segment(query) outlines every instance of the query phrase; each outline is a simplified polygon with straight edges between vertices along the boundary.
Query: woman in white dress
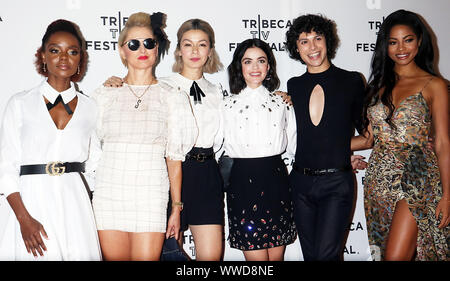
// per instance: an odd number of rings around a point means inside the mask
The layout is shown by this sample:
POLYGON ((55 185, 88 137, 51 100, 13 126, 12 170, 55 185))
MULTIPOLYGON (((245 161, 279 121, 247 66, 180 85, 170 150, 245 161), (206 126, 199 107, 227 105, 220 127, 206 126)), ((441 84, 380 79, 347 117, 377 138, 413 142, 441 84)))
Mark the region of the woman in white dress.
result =
MULTIPOLYGON (((181 214, 181 232, 189 228, 193 236, 196 250, 196 261, 217 261, 221 259, 223 254, 223 238, 224 208, 222 182, 214 152, 222 145, 219 110, 223 97, 219 87, 205 79, 204 73, 215 73, 222 69, 222 65, 214 47, 215 43, 214 31, 208 23, 200 19, 190 19, 182 24, 177 33, 178 42, 175 52, 175 62, 173 67, 174 75, 160 79, 173 87, 190 96, 190 102, 199 132, 194 148, 190 151, 182 165, 183 176, 182 181, 182 192, 183 210, 181 214), (218 144, 217 148, 213 149, 214 143, 218 144)), ((108 86, 122 86, 122 78, 112 77, 103 85, 108 86)))
POLYGON ((1 133, 0 162, 0 191, 7 199, 11 207, 0 242, 0 260, 101 260, 101 254, 94 217, 87 190, 79 173, 84 172, 89 153, 90 139, 94 132, 96 111, 95 102, 76 90, 75 84, 70 81, 80 81, 85 72, 87 59, 84 43, 77 27, 73 23, 63 20, 58 20, 49 25, 36 54, 36 64, 38 72, 48 78, 35 88, 15 95, 10 99, 5 111, 1 133))
POLYGON ((247 39, 238 46, 233 56, 233 60, 228 68, 230 90, 233 95, 223 104, 221 112, 224 123, 224 150, 233 160, 227 191, 227 200, 229 235, 230 247, 242 250, 247 261, 279 261, 284 259, 285 246, 296 241, 296 231, 293 220, 293 213, 287 169, 281 155, 286 152, 289 159, 294 157, 296 146, 296 123, 293 107, 284 103, 283 98, 272 92, 280 85, 276 72, 276 64, 274 56, 268 44, 258 39, 247 39))
POLYGON ((161 55, 167 51, 167 38, 162 30, 163 14, 157 13, 151 16, 145 13, 137 13, 130 16, 119 38, 119 52, 123 63, 129 69, 122 88, 111 88, 101 87, 95 91, 94 96, 99 108, 99 116, 97 124, 97 134, 102 144, 102 156, 96 171, 96 189, 93 200, 94 209, 103 256, 105 260, 159 260, 164 239, 171 236, 178 238, 180 226, 180 213, 183 207, 181 200, 181 163, 193 145, 198 133, 187 95, 164 83, 158 82, 154 76, 154 69, 161 55), (172 204, 170 217, 167 222, 167 211, 169 196, 169 185, 172 204))

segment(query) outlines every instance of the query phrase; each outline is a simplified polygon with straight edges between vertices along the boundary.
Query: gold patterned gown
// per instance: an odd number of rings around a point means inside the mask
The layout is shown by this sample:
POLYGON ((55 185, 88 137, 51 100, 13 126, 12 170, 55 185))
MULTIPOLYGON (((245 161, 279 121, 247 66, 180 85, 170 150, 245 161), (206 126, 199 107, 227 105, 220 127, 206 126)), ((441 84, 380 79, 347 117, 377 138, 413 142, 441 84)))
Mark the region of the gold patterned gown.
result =
POLYGON ((442 195, 442 189, 437 161, 435 153, 427 147, 428 138, 431 127, 431 112, 421 92, 419 92, 404 99, 395 110, 392 119, 397 129, 392 129, 385 120, 387 109, 380 101, 368 109, 368 116, 372 125, 375 143, 368 165, 364 181, 365 191, 365 208, 369 238, 372 255, 375 260, 384 259, 385 244, 397 201, 405 199, 418 225, 417 251, 416 260, 450 260, 449 245, 449 226, 443 229, 438 229, 439 222, 435 217, 436 207, 442 195))

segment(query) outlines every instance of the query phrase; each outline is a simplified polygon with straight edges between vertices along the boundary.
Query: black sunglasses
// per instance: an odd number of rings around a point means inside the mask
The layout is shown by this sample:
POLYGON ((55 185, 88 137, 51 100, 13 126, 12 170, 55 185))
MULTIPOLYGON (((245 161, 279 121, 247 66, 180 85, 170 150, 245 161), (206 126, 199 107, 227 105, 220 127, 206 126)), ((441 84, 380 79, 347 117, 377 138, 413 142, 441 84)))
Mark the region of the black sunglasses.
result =
POLYGON ((148 39, 132 39, 127 41, 122 44, 122 46, 126 44, 131 51, 135 51, 139 49, 141 40, 142 42, 144 47, 149 50, 155 48, 157 42, 155 39, 151 38, 146 38, 148 39))

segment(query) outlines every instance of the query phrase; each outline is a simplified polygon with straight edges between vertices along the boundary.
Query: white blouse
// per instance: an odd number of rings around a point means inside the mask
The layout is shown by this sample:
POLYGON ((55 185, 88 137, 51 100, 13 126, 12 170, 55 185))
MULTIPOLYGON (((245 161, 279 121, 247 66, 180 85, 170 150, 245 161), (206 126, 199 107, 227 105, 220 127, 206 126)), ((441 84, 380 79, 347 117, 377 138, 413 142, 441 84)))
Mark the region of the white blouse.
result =
POLYGON ((219 109, 223 100, 223 96, 218 86, 214 85, 203 77, 200 79, 195 81, 205 94, 205 97, 201 98, 202 103, 194 104, 194 98, 190 94, 190 89, 194 81, 187 78, 178 73, 168 77, 158 79, 164 82, 179 90, 183 91, 190 97, 190 101, 196 121, 198 127, 199 133, 194 146, 197 147, 206 148, 213 147, 214 143, 217 143, 221 137, 220 130, 221 120, 220 122, 219 109))
POLYGON ((286 153, 288 158, 294 158, 296 147, 296 121, 293 107, 285 104, 281 96, 269 92, 263 85, 255 89, 246 88, 239 93, 226 99, 221 108, 221 114, 224 121, 224 149, 226 154, 233 158, 255 158, 271 156, 286 153))

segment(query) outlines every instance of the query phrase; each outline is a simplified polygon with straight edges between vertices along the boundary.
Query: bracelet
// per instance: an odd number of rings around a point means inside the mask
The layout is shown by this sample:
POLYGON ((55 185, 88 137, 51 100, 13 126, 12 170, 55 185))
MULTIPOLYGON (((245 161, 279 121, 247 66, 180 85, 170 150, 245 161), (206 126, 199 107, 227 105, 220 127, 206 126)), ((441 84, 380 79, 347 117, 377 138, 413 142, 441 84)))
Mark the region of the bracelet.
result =
POLYGON ((172 203, 172 207, 180 206, 178 207, 180 207, 180 211, 184 210, 183 209, 184 203, 182 202, 174 202, 172 203))

